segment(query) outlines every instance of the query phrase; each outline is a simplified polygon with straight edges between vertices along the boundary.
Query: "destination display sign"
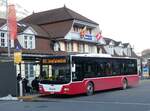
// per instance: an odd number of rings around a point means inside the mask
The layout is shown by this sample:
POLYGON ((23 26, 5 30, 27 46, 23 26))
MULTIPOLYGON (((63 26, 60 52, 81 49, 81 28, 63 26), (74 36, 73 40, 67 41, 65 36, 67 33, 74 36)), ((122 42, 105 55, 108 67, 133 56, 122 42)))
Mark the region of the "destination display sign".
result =
POLYGON ((52 64, 65 63, 67 62, 65 58, 51 58, 53 59, 49 58, 51 59, 43 59, 43 63, 46 64, 52 64))

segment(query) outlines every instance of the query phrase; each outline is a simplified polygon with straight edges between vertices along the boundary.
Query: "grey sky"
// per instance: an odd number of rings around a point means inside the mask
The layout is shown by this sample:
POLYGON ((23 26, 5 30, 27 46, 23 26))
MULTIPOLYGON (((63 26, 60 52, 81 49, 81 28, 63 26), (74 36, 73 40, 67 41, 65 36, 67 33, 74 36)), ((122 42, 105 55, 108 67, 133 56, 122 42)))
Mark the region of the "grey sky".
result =
POLYGON ((140 52, 145 49, 150 48, 149 42, 150 40, 150 30, 149 32, 150 26, 150 0, 10 0, 12 1, 19 4, 29 11, 32 12, 37 12, 62 7, 64 6, 64 4, 69 8, 93 20, 98 23, 102 31, 102 35, 106 37, 108 37, 118 41, 122 41, 123 43, 128 42, 134 47, 135 52, 140 52))

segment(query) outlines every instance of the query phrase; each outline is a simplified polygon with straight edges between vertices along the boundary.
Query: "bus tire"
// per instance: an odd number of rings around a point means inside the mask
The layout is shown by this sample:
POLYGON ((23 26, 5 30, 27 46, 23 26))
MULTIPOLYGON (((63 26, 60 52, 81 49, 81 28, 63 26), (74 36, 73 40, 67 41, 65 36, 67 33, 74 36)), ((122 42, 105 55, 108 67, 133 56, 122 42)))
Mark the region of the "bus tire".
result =
POLYGON ((86 95, 89 96, 93 95, 94 91, 94 86, 92 82, 90 82, 87 84, 86 91, 86 95))
POLYGON ((122 84, 122 88, 123 90, 127 89, 128 85, 128 83, 127 79, 123 79, 122 84))

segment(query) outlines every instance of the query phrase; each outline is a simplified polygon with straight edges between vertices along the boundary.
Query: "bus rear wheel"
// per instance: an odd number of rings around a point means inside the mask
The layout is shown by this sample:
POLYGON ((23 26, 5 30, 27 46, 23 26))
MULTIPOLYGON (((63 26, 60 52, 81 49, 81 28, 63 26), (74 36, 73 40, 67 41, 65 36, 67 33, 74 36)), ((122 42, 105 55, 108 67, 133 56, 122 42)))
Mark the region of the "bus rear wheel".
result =
POLYGON ((122 88, 123 90, 127 89, 128 85, 128 83, 126 79, 123 79, 122 84, 122 88))
POLYGON ((86 95, 89 96, 93 95, 94 91, 94 86, 92 82, 89 82, 86 89, 86 95))

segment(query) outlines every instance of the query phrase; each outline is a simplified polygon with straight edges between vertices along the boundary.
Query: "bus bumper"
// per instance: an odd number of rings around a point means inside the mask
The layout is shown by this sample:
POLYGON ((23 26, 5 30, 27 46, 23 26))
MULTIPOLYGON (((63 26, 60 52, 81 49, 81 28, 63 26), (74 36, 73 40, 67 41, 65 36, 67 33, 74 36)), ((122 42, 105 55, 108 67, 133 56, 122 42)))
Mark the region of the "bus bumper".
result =
POLYGON ((56 95, 54 94, 58 95, 56 94, 60 95, 58 94, 63 95, 63 94, 66 95, 72 95, 71 91, 70 90, 69 86, 65 85, 62 86, 61 91, 57 92, 58 91, 49 91, 45 90, 43 86, 41 85, 39 85, 39 93, 41 94, 52 95, 56 95))

